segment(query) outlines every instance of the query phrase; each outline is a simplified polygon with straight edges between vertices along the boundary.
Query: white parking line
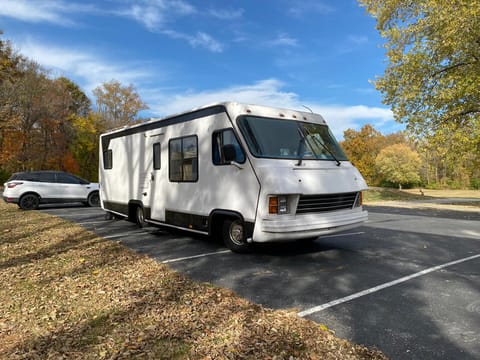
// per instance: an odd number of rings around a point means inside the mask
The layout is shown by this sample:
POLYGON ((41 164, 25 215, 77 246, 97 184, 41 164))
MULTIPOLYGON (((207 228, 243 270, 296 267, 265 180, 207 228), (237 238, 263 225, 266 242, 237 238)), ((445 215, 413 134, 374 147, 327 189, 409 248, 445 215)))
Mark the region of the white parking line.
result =
POLYGON ((232 253, 231 252, 230 250, 224 250, 220 251, 214 252, 190 256, 167 260, 160 262, 164 264, 186 260, 198 258, 205 257, 213 255, 228 253, 232 253))
POLYGON ((107 221, 103 220, 101 221, 93 221, 85 222, 81 222, 75 223, 78 225, 88 225, 95 224, 104 223, 107 221))
POLYGON ((122 233, 113 235, 103 236, 102 237, 106 239, 111 239, 125 236, 141 234, 149 234, 150 232, 142 230, 137 230, 135 231, 126 232, 122 233))
POLYGON ((316 313, 320 312, 326 309, 361 297, 381 290, 402 283, 420 276, 422 276, 438 270, 464 262, 480 258, 480 254, 479 254, 453 261, 443 264, 425 269, 419 272, 376 286, 353 294, 342 298, 331 301, 322 305, 301 311, 296 315, 303 317, 316 313))

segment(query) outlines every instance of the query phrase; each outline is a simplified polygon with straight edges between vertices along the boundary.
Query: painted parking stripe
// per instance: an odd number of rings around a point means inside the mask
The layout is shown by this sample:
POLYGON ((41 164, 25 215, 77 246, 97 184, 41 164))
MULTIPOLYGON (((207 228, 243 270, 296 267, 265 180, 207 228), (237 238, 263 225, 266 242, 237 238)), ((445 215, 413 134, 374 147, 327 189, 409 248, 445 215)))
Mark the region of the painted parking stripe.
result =
POLYGON ((48 214, 57 216, 62 217, 69 217, 86 216, 95 216, 102 215, 102 213, 97 213, 93 212, 87 213, 80 213, 70 214, 52 213, 48 212, 48 214))
POLYGON ((443 264, 425 269, 419 272, 379 285, 369 289, 364 290, 342 298, 334 300, 319 306, 304 310, 298 313, 298 316, 303 317, 316 313, 320 312, 331 307, 350 301, 381 290, 410 280, 454 265, 479 258, 480 258, 480 254, 479 254, 453 261, 443 264))
POLYGON ((214 252, 190 256, 167 260, 160 262, 164 264, 176 262, 193 259, 210 256, 220 254, 231 253, 231 250, 224 250, 220 251, 214 252))
POLYGON ((126 232, 122 233, 113 235, 101 236, 106 239, 110 239, 127 236, 133 235, 144 234, 150 234, 150 232, 142 230, 138 230, 134 231, 126 232))
POLYGON ((75 223, 78 225, 87 225, 96 224, 103 223, 103 224, 107 222, 104 220, 100 221, 95 221, 81 222, 75 223))

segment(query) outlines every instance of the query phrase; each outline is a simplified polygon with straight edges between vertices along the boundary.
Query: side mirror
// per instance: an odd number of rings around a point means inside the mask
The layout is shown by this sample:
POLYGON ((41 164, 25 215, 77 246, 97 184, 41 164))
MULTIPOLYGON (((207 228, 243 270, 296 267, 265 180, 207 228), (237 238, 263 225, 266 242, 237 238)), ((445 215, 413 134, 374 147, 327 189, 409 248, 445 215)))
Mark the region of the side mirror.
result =
POLYGON ((232 144, 225 144, 222 149, 225 162, 229 163, 236 160, 236 153, 235 146, 232 144))

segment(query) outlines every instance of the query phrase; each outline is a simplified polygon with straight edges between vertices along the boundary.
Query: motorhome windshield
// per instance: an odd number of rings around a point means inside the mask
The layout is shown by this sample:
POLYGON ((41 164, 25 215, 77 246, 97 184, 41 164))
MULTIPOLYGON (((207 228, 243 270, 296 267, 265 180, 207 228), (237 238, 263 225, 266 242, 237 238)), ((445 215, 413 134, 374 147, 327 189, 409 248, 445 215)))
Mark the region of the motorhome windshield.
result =
POLYGON ((279 119, 250 116, 244 116, 239 118, 238 123, 242 133, 252 154, 256 157, 268 158, 318 160, 347 160, 346 156, 330 131, 327 125, 318 124, 279 119))

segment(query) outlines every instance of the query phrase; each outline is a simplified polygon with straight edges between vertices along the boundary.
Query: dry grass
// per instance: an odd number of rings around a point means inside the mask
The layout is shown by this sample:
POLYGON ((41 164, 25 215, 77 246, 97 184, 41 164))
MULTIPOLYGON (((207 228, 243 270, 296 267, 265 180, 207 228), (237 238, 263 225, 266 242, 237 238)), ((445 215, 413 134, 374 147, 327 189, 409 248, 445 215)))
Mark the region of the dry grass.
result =
POLYGON ((417 208, 424 208, 459 211, 476 212, 480 212, 480 190, 439 190, 409 189, 403 190, 384 188, 377 188, 373 187, 364 193, 364 204, 369 205, 392 206, 396 207, 417 208), (446 200, 438 203, 439 198, 440 199, 446 200))
POLYGON ((406 193, 416 195, 421 194, 420 190, 424 193, 425 196, 435 198, 465 198, 478 199, 480 202, 480 190, 442 190, 420 189, 411 189, 402 190, 406 193))
POLYGON ((161 359, 384 359, 383 353, 336 338, 325 326, 297 317, 295 311, 273 311, 239 298, 232 291, 194 282, 147 257, 139 255, 114 242, 103 239, 69 222, 38 212, 22 212, 16 206, 0 203, 0 235, 0 357, 4 359, 124 359, 128 358, 161 359))

